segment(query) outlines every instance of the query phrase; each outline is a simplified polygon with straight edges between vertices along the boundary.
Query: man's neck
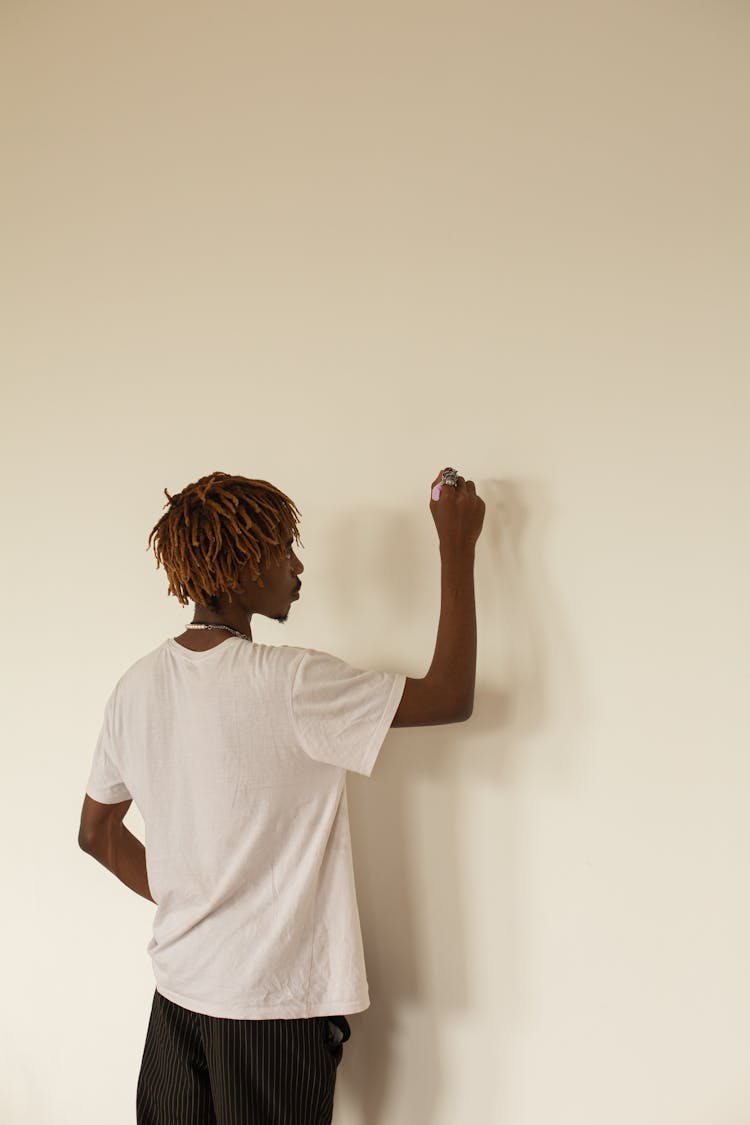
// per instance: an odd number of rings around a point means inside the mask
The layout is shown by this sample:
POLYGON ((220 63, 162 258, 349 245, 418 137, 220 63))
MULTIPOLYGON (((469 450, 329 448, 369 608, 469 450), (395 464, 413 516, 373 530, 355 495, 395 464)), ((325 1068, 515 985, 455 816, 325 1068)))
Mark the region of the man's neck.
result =
MULTIPOLYGON (((227 625, 252 641, 251 616, 247 614, 238 606, 213 611, 203 607, 195 606, 192 622, 196 624, 215 625, 227 625)), ((174 639, 186 647, 196 651, 204 651, 214 647, 233 635, 226 629, 214 628, 186 629, 184 633, 174 639)))

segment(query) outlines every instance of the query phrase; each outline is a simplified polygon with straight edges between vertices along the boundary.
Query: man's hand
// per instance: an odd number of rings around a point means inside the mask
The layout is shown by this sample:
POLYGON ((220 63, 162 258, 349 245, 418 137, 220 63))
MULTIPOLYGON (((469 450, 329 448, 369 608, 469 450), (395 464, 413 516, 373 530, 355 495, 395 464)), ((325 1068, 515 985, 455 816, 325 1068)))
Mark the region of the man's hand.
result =
MULTIPOLYGON (((430 499, 430 510, 436 526, 441 548, 450 550, 464 548, 473 549, 482 530, 485 511, 485 503, 476 493, 474 482, 459 476, 457 487, 445 484, 440 488, 439 499, 430 499)), ((433 482, 432 488, 440 484, 442 477, 442 471, 433 482)))

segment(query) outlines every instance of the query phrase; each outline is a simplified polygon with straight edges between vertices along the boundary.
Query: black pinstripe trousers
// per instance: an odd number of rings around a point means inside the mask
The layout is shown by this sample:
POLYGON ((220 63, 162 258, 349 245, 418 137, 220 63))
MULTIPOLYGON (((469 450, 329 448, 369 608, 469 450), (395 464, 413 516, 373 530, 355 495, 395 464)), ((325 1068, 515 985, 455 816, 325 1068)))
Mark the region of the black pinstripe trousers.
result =
POLYGON ((333 1023, 324 1017, 292 1019, 242 1020, 214 1017, 186 1010, 165 998, 155 991, 138 1082, 136 1101, 138 1125, 331 1125, 337 1066, 342 1056, 341 1033, 349 1038, 348 1024, 342 1016, 333 1023))

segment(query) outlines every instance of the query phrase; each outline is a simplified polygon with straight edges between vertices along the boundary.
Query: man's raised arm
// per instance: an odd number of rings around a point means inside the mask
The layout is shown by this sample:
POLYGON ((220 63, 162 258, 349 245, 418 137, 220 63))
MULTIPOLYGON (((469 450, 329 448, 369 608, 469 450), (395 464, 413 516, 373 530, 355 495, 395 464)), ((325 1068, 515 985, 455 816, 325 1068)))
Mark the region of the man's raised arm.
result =
POLYGON ((438 533, 441 562, 441 606, 434 654, 428 673, 421 679, 407 678, 402 698, 391 725, 395 727, 434 725, 464 721, 470 717, 473 708, 476 666, 476 617, 474 583, 475 545, 483 526, 485 504, 477 495, 474 483, 458 476, 456 487, 444 484, 437 490, 442 480, 442 472, 434 482, 430 508, 438 533))

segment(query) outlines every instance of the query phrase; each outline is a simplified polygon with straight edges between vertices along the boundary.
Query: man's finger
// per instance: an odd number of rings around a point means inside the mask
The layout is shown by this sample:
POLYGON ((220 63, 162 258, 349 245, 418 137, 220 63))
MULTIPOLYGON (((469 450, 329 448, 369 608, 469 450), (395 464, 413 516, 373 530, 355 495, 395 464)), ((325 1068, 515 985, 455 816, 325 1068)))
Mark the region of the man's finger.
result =
POLYGON ((444 484, 442 479, 443 475, 447 470, 442 470, 440 474, 433 482, 431 490, 431 499, 436 502, 439 501, 441 495, 444 488, 448 488, 455 492, 466 485, 465 479, 461 476, 456 476, 456 485, 444 484))

